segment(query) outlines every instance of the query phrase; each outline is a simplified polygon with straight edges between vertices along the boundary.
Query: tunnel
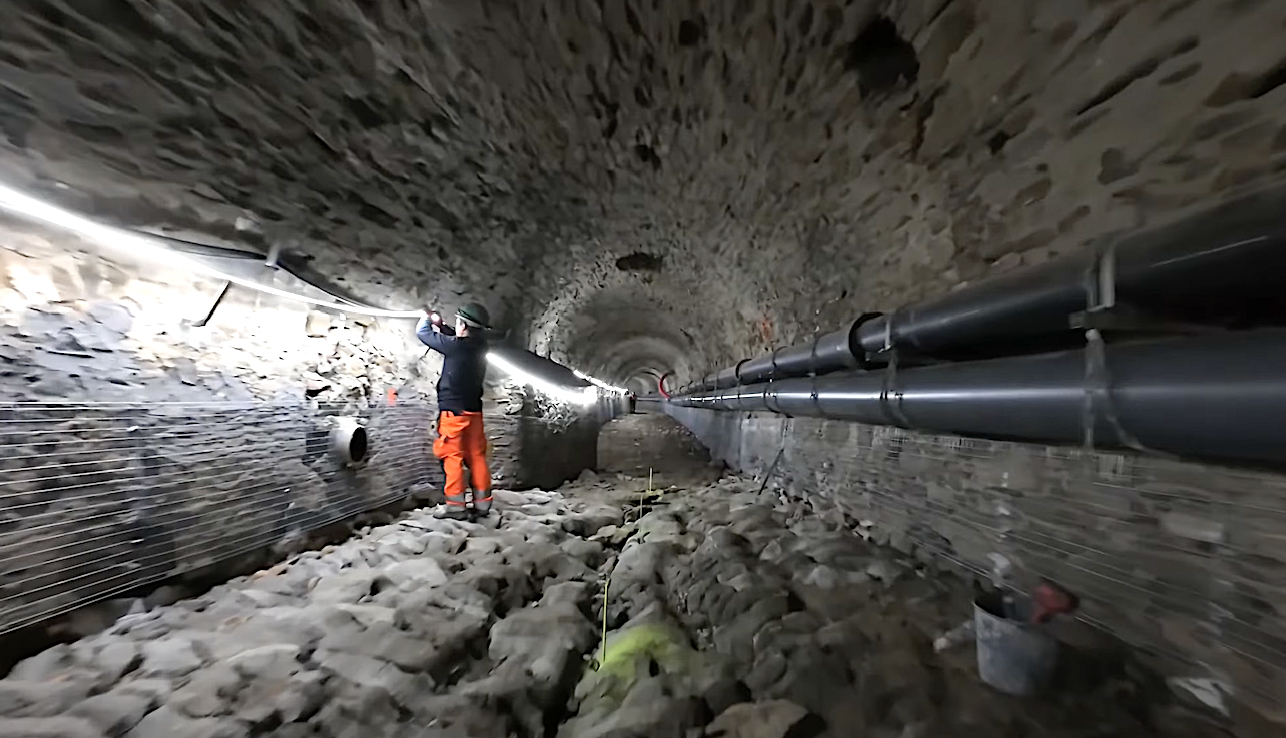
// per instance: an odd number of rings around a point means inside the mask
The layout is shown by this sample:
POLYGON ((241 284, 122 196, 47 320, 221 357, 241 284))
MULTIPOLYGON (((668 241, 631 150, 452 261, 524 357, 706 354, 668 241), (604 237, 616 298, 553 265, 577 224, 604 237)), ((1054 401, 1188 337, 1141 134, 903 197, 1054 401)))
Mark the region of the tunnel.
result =
POLYGON ((927 738, 931 736, 1281 736, 1286 725, 1286 198, 1286 5, 1260 0, 312 0, 9 0, 0 11, 0 735, 9 738, 508 738, 927 738))

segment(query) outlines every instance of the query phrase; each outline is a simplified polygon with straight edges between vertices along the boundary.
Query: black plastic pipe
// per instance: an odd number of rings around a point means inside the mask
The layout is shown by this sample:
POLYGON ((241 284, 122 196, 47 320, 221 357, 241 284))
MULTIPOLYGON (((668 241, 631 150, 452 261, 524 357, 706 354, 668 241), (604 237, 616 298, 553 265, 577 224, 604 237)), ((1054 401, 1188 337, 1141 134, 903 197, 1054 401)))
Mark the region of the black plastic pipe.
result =
POLYGON ((1286 329, 1262 330, 1106 346, 1102 364, 1088 363, 1085 350, 931 366, 895 371, 889 369, 778 381, 675 398, 672 404, 725 410, 768 411, 898 426, 917 430, 1047 443, 1081 443, 1086 425, 1092 426, 1094 446, 1139 448, 1225 459, 1286 462, 1286 329))
MULTIPOLYGON (((866 316, 846 329, 742 363, 737 384, 825 373, 883 361, 879 355, 888 345, 909 350, 920 357, 954 359, 979 346, 1022 345, 1022 341, 1059 334, 1074 338, 1069 317, 1089 307, 1090 286, 1101 269, 1109 269, 1116 302, 1165 314, 1178 305, 1200 317, 1203 304, 1280 287, 1286 267, 1286 196, 1279 190, 1231 202, 1174 225, 1129 237, 1104 251, 1084 251, 1040 265, 991 278, 935 299, 879 316, 866 316)), ((727 370, 695 383, 698 390, 727 387, 727 370)), ((1007 352, 993 349, 989 355, 1002 355, 1007 352)))
MULTIPOLYGON (((1199 218, 1127 238, 1104 255, 1111 258, 1116 301, 1139 307, 1170 304, 1182 300, 1199 303, 1208 296, 1281 285, 1286 258, 1286 207, 1278 197, 1246 200, 1211 211, 1199 218)), ((1087 286, 1103 263, 1101 255, 1091 250, 991 279, 872 321, 859 329, 858 342, 865 352, 882 351, 887 341, 929 357, 963 346, 1071 330, 1069 315, 1087 308, 1087 286)))
POLYGON ((729 387, 739 384, 748 384, 776 377, 787 377, 826 373, 837 370, 850 369, 863 365, 862 352, 859 340, 862 327, 880 318, 880 313, 866 313, 843 330, 819 336, 811 342, 777 350, 766 356, 744 361, 732 368, 705 379, 698 385, 706 389, 729 387))

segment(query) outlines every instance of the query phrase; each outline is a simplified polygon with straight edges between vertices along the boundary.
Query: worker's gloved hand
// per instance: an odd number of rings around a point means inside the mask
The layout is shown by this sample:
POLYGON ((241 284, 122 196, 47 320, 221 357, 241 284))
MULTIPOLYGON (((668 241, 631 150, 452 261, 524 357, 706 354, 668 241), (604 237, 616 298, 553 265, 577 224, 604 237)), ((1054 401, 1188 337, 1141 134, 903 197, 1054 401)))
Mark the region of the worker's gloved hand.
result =
POLYGON ((423 328, 426 324, 430 325, 435 332, 441 332, 442 320, 441 315, 435 310, 431 308, 425 308, 422 312, 422 317, 417 326, 417 331, 423 328))

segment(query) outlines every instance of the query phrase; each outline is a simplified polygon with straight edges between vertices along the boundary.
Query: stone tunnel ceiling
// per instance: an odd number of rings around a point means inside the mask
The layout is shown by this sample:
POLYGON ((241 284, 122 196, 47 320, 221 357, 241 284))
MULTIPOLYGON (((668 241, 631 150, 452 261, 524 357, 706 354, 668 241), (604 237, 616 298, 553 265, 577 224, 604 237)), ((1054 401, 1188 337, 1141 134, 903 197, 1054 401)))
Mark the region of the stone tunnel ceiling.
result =
POLYGON ((605 0, 300 0, 253 3, 189 0, 9 0, 0 11, 0 164, 4 181, 117 223, 291 249, 358 295, 395 307, 456 304, 464 295, 481 297, 528 346, 623 381, 668 371, 693 374, 836 325, 864 310, 889 308, 992 273, 1034 262, 1280 179, 1286 160, 1285 4, 1254 0, 825 2, 605 0))

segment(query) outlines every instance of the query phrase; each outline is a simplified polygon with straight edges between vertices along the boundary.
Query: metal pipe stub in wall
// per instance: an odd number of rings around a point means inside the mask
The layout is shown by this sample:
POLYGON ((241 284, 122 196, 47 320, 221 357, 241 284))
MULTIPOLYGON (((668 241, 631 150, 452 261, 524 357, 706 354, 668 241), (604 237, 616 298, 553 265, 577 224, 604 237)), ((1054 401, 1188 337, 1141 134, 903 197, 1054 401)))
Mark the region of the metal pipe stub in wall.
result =
POLYGON ((1115 344, 1082 350, 903 369, 837 373, 819 377, 797 378, 699 393, 670 400, 674 405, 725 410, 766 411, 898 426, 923 431, 1049 443, 1086 443, 1098 447, 1119 447, 1172 452, 1204 457, 1286 463, 1286 332, 1278 328, 1194 337, 1115 344))
POLYGON ((367 432, 356 419, 347 417, 335 419, 330 435, 329 447, 332 457, 341 463, 347 465, 361 462, 367 457, 369 450, 369 441, 367 432))

